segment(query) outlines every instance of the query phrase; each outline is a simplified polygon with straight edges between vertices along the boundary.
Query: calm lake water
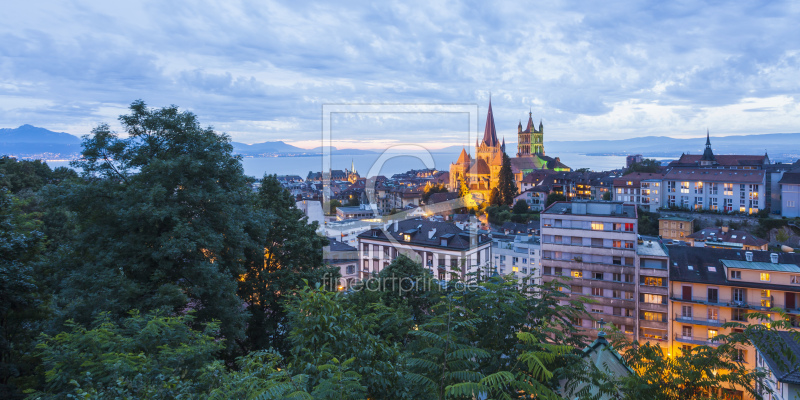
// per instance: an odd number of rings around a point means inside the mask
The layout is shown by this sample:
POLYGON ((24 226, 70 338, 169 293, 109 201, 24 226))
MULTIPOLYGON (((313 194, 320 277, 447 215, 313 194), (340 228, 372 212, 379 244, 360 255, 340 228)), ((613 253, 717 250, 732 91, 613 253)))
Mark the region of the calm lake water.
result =
MULTIPOLYGON (((265 174, 292 175, 298 175, 305 179, 309 171, 317 172, 322 170, 322 156, 312 157, 290 157, 246 158, 242 160, 246 175, 260 177, 265 174)), ((394 174, 403 172, 413 169, 422 169, 427 167, 418 157, 406 156, 397 156, 389 159, 380 166, 376 163, 381 155, 377 154, 368 154, 351 156, 337 155, 331 156, 331 169, 350 169, 351 161, 361 176, 365 176, 372 169, 379 171, 377 174, 389 177, 394 174)), ((576 153, 562 153, 554 156, 560 157, 560 161, 574 169, 583 168, 599 171, 619 168, 625 166, 625 156, 588 156, 576 153)), ((440 170, 449 170, 449 165, 457 159, 459 153, 432 153, 434 167, 440 170)), ((70 166, 68 161, 47 161, 51 168, 62 166, 70 166)))

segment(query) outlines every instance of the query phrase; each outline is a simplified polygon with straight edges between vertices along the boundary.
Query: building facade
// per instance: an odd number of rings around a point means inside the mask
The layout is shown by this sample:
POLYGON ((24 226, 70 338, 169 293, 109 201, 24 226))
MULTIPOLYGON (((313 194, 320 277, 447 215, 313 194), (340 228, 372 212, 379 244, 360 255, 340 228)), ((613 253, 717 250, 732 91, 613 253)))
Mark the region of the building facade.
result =
MULTIPOLYGON (((729 328, 721 328, 726 322, 757 323, 745 317, 747 313, 756 311, 778 316, 770 311, 774 306, 787 312, 796 327, 800 313, 800 253, 772 253, 764 251, 748 251, 680 246, 667 246, 670 254, 670 301, 673 314, 672 325, 671 354, 700 345, 716 345, 714 339, 717 335, 730 333, 729 328)), ((756 355, 753 347, 747 346, 739 350, 742 361, 752 368, 756 366, 756 355)))
POLYGON ((570 203, 557 201, 541 213, 542 281, 549 282, 557 279, 561 276, 570 276, 569 289, 572 298, 587 297, 598 302, 587 306, 588 310, 596 318, 576 321, 577 325, 585 330, 598 329, 600 318, 612 323, 631 339, 639 337, 639 309, 638 305, 640 281, 637 250, 638 243, 637 211, 635 206, 616 202, 583 201, 570 203))
POLYGON ((666 240, 687 241, 686 237, 694 233, 694 219, 685 217, 665 215, 659 218, 659 236, 666 240))
POLYGON ((519 280, 528 279, 529 283, 541 284, 541 249, 539 239, 533 236, 523 235, 516 235, 510 240, 494 240, 492 246, 492 269, 501 275, 513 274, 519 280))
POLYGON ((378 273, 402 253, 413 260, 419 262, 438 279, 458 279, 465 281, 473 274, 484 274, 489 270, 491 261, 491 239, 486 235, 463 230, 450 223, 429 221, 421 219, 398 221, 384 225, 377 225, 358 236, 358 247, 361 271, 368 275, 374 275, 378 273))
POLYGON ((781 215, 788 218, 796 218, 800 217, 800 172, 786 172, 780 181, 781 201, 782 208, 781 211, 781 215))

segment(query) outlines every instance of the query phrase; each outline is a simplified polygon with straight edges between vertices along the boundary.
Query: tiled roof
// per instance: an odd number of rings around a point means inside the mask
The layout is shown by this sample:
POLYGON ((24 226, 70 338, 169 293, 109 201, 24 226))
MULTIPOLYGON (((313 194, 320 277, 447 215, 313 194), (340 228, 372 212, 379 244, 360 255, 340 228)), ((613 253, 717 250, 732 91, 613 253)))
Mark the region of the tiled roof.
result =
POLYGON ((800 172, 786 172, 778 183, 781 184, 800 185, 800 172))
POLYGON ((613 181, 613 185, 616 187, 639 187, 642 180, 657 179, 663 179, 665 174, 655 173, 650 173, 634 172, 615 179, 613 181), (630 186, 627 182, 631 182, 630 186))
MULTIPOLYGON (((746 251, 742 250, 720 249, 714 248, 667 245, 670 258, 670 281, 704 283, 742 287, 765 288, 779 289, 791 291, 796 291, 798 287, 770 284, 765 284, 754 282, 728 281, 721 260, 731 260, 746 261, 746 251), (709 266, 714 268, 710 271, 709 266)), ((778 253, 779 263, 788 264, 800 264, 800 253, 778 253)), ((754 262, 771 262, 770 257, 771 251, 752 251, 754 262)))
MULTIPOLYGON (((751 166, 764 165, 767 160, 767 155, 714 155, 715 161, 722 166, 751 166)), ((698 165, 703 156, 701 155, 693 155, 683 154, 679 160, 673 161, 668 165, 676 167, 693 166, 698 165)))
POLYGON ((466 150, 462 148, 462 152, 461 152, 459 157, 456 163, 460 164, 467 163, 471 160, 470 156, 467 154, 466 150))
MULTIPOLYGON (((419 219, 410 220, 398 221, 396 231, 393 222, 389 224, 386 230, 394 239, 401 243, 406 243, 430 247, 442 247, 441 242, 443 238, 448 238, 446 248, 453 249, 465 250, 470 248, 470 234, 453 224, 444 222, 437 222, 419 219), (410 241, 405 241, 404 235, 407 233, 411 235, 410 241), (431 231, 435 230, 434 234, 429 237, 431 231)), ((380 229, 371 229, 358 235, 358 239, 366 239, 388 241, 384 231, 380 229)), ((478 243, 481 245, 492 241, 485 235, 478 235, 478 243)))
POLYGON ((713 182, 736 183, 750 183, 755 184, 764 182, 765 174, 764 170, 743 170, 696 168, 674 168, 664 176, 664 180, 694 181, 713 182))
POLYGON ((466 173, 470 174, 485 175, 490 175, 490 169, 486 162, 483 158, 478 158, 470 167, 469 171, 466 173))
POLYGON ((760 247, 768 243, 768 241, 757 237, 748 232, 739 230, 730 230, 727 232, 723 232, 722 228, 716 227, 712 228, 705 228, 686 237, 699 241, 707 240, 708 238, 721 239, 722 242, 737 243, 748 246, 760 247))
POLYGON ((723 259, 719 261, 725 266, 729 268, 745 269, 767 271, 783 272, 796 273, 800 272, 800 266, 793 264, 789 264, 766 262, 751 262, 739 260, 727 260, 723 259))

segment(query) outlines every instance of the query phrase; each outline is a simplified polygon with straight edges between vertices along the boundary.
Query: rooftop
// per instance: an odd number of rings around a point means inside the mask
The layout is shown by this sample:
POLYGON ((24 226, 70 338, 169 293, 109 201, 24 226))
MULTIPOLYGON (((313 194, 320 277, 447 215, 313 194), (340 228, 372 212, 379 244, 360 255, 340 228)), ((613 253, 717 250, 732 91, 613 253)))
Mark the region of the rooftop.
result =
POLYGON ((643 243, 637 246, 637 254, 640 256, 668 257, 667 249, 663 244, 658 238, 650 237, 643 237, 643 243))
POLYGON ((793 264, 776 263, 766 262, 752 262, 737 260, 726 260, 724 259, 719 261, 725 266, 729 268, 769 271, 796 273, 800 272, 800 266, 793 264))
POLYGON ((567 214, 576 215, 584 215, 609 216, 625 218, 637 218, 636 206, 631 204, 624 204, 621 202, 599 201, 595 200, 591 201, 555 202, 541 214, 550 214, 563 215, 567 214))
POLYGON ((752 333, 751 341, 757 348, 772 371, 778 381, 796 385, 800 385, 800 341, 797 336, 797 332, 783 331, 778 332, 766 330, 759 330, 752 333), (786 352, 787 348, 793 356, 786 352))

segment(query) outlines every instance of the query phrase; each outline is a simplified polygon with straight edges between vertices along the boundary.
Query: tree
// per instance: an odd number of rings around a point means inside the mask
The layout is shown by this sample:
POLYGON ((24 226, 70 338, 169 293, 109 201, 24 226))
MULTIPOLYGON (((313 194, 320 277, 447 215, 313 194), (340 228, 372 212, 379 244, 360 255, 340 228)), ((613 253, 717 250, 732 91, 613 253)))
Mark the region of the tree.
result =
POLYGON ((634 163, 624 171, 624 175, 635 172, 650 173, 656 173, 660 171, 660 162, 654 159, 645 159, 640 162, 634 163))
POLYGON ((427 204, 428 201, 431 195, 435 193, 447 193, 448 191, 445 185, 440 184, 436 185, 430 185, 425 187, 423 191, 422 201, 427 204))
POLYGON ((336 209, 339 207, 343 206, 343 205, 340 200, 336 199, 332 199, 329 203, 330 209, 330 214, 332 215, 336 214, 336 209))
POLYGON ((52 263, 59 266, 53 279, 60 283, 57 292, 63 308, 62 319, 72 318, 78 323, 89 324, 105 311, 113 318, 126 318, 128 310, 139 309, 146 313, 158 309, 179 313, 196 310, 194 322, 200 324, 218 320, 228 344, 243 336, 245 316, 242 300, 236 295, 237 283, 244 270, 247 255, 258 254, 263 261, 263 247, 253 239, 260 229, 258 218, 252 211, 252 179, 245 176, 239 158, 232 154, 233 148, 227 136, 200 126, 196 116, 173 106, 152 110, 139 100, 130 106, 131 113, 119 119, 129 137, 121 138, 106 125, 97 126, 83 141, 82 160, 72 164, 82 170, 82 180, 65 183, 48 192, 49 206, 63 207, 73 216, 74 230, 53 255, 52 263))
POLYGON ((775 234, 775 239, 778 243, 783 244, 788 241, 790 237, 789 235, 784 228, 778 228, 775 234))
POLYGON ((42 359, 45 372, 45 386, 31 398, 161 398, 194 398, 208 391, 211 386, 204 374, 215 371, 217 376, 224 371, 219 364, 212 366, 216 353, 224 347, 223 342, 218 340, 218 323, 208 323, 202 331, 191 329, 193 316, 171 317, 158 314, 142 315, 133 311, 130 317, 118 322, 108 314, 99 314, 89 329, 72 321, 66 322, 67 331, 54 336, 45 336, 36 351, 42 359))
POLYGON ((496 187, 491 190, 490 194, 489 201, 490 206, 497 206, 504 205, 501 194, 497 187, 496 187))
POLYGON ((514 205, 512 209, 513 213, 516 214, 524 214, 528 213, 529 209, 529 206, 527 202, 523 200, 518 200, 514 205))
POLYGON ((7 189, 0 187, 0 398, 21 398, 20 390, 29 385, 29 378, 35 366, 29 355, 32 351, 34 342, 39 332, 37 324, 46 315, 43 305, 46 295, 37 281, 32 263, 40 257, 44 237, 40 231, 25 229, 18 221, 18 212, 7 189))
POLYGON ((273 348, 285 351, 284 339, 288 331, 284 302, 296 290, 305 286, 305 282, 322 283, 327 273, 333 282, 339 279, 338 269, 323 268, 322 251, 329 239, 316 235, 317 225, 316 221, 310 224, 304 213, 298 209, 290 192, 282 186, 275 175, 265 175, 254 202, 255 211, 259 221, 258 231, 250 233, 260 245, 247 257, 249 261, 239 280, 238 295, 245 301, 250 315, 247 326, 247 340, 241 344, 246 351, 273 348))
POLYGON ((549 194, 548 194, 546 202, 545 207, 549 207, 552 204, 559 201, 567 201, 566 197, 562 194, 556 193, 551 193, 549 194))
POLYGON ((513 172, 512 172, 510 159, 507 154, 503 153, 503 160, 501 168, 499 172, 498 181, 498 189, 501 203, 510 206, 513 204, 515 198, 518 193, 518 189, 515 182, 513 172))
POLYGON ((40 160, 19 160, 6 156, 0 157, 0 188, 6 187, 11 193, 17 193, 26 189, 33 191, 39 191, 44 185, 57 183, 67 179, 73 179, 77 178, 77 173, 73 170, 63 167, 59 167, 53 170, 44 162, 40 160))
POLYGON ((659 214, 645 211, 642 209, 638 209, 638 232, 640 235, 657 236, 659 235, 659 214))
POLYGON ((459 176, 458 181, 459 188, 458 189, 459 198, 463 198, 469 194, 469 188, 466 183, 463 176, 459 176))
POLYGON ((613 196, 611 192, 612 191, 605 191, 607 192, 603 193, 602 200, 607 201, 611 201, 613 196))

